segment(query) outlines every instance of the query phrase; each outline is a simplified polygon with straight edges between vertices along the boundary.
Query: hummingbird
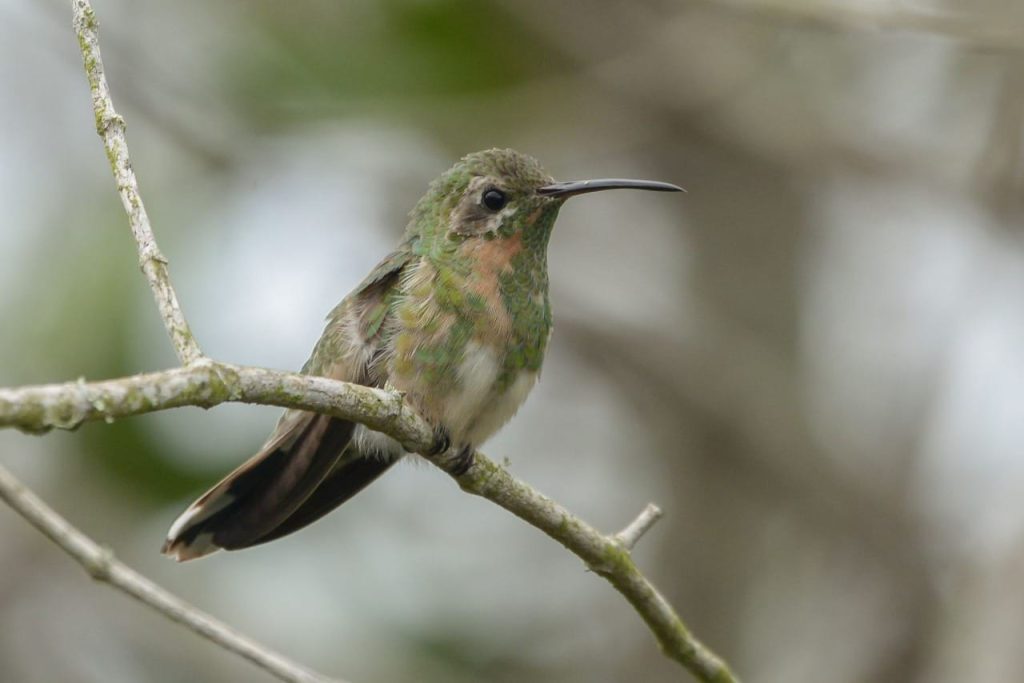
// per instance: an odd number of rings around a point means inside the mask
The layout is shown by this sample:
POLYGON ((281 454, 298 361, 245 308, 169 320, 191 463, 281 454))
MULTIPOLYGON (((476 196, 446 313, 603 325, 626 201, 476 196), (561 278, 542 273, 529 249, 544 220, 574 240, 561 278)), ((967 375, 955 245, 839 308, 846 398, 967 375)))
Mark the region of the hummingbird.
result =
MULTIPOLYGON (((559 209, 569 197, 616 188, 681 192, 676 185, 655 181, 612 179, 555 182, 534 158, 509 149, 491 149, 467 155, 433 182, 411 212, 404 238, 327 317, 326 327, 301 372, 396 391, 436 429, 435 455, 456 448, 456 476, 469 470, 475 449, 502 427, 518 410, 537 381, 553 324, 548 288, 547 247, 559 209)), ((189 506, 171 526, 161 552, 179 561, 193 560, 221 549, 234 550, 258 545, 295 532, 327 514, 367 486, 407 454, 394 439, 347 420, 293 409, 285 412, 260 450, 189 506)))

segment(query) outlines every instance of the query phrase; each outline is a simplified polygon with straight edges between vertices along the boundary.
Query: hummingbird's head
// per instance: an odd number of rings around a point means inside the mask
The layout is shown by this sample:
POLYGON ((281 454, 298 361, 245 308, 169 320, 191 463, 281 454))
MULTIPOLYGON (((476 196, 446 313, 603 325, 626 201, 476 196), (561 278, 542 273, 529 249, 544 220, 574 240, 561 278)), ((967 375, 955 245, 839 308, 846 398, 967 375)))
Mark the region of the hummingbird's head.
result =
POLYGON ((457 243, 475 238, 488 240, 515 238, 519 243, 545 247, 559 209, 566 199, 575 195, 613 188, 629 188, 668 191, 681 191, 677 186, 651 181, 608 179, 557 183, 545 172, 536 159, 510 149, 490 149, 467 155, 435 181, 413 211, 411 227, 424 238, 457 243))

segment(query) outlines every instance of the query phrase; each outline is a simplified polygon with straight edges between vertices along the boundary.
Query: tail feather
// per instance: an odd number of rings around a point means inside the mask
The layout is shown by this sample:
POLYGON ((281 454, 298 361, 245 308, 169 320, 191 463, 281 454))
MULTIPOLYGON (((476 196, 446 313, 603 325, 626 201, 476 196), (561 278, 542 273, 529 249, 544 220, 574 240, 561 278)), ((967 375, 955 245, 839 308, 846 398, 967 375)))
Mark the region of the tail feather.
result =
POLYGON ((397 460, 371 456, 358 456, 350 459, 346 455, 342 460, 294 513, 271 531, 258 539, 252 545, 265 543, 292 533, 316 521, 348 500, 375 480, 392 466, 397 460))
POLYGON ((251 459, 231 473, 189 507, 172 525, 161 552, 181 561, 197 558, 220 549, 238 549, 253 545, 272 532, 301 507, 332 469, 351 438, 354 428, 353 423, 316 414, 302 414, 291 423, 282 426, 282 431, 251 459))

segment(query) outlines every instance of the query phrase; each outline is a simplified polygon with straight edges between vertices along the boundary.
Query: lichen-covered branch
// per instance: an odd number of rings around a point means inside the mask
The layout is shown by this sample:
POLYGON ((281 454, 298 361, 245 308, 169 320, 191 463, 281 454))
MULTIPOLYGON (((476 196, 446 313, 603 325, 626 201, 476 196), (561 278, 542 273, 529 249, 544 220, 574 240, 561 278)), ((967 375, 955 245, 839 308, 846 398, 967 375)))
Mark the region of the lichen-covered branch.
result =
MULTIPOLYGON (((403 402, 399 394, 324 378, 204 360, 188 367, 92 383, 83 381, 0 390, 0 425, 38 434, 53 428, 73 429, 85 421, 109 420, 187 405, 209 407, 225 402, 244 402, 310 410, 358 422, 396 438, 410 452, 429 453, 436 440, 431 426, 403 402)), ((454 460, 449 452, 433 458, 434 463, 451 474, 464 491, 489 499, 549 535, 583 560, 588 567, 608 580, 631 604, 648 625, 666 655, 680 662, 702 681, 724 683, 736 680, 724 663, 693 636, 665 598, 639 570, 631 558, 630 547, 657 520, 657 508, 650 508, 618 535, 604 535, 555 502, 522 482, 478 452, 471 467, 462 475, 453 474, 454 460)))
POLYGON ((299 408, 360 422, 393 436, 412 452, 429 451, 435 438, 427 422, 403 402, 400 394, 326 378, 261 368, 240 366, 205 359, 191 366, 97 382, 76 381, 67 383, 0 389, 0 428, 14 428, 31 433, 44 433, 52 429, 75 429, 84 422, 115 419, 184 406, 212 407, 228 401, 299 408))
POLYGON ((183 601, 116 559, 108 549, 102 547, 74 527, 28 489, 8 471, 0 465, 0 498, 32 525, 79 563, 93 579, 106 583, 154 609, 169 619, 181 623, 224 648, 240 655, 282 680, 291 683, 344 683, 336 679, 330 679, 311 671, 237 632, 229 626, 183 601))
POLYGON ((128 216, 132 233, 136 241, 140 266, 151 288, 160 314, 181 362, 188 365, 202 358, 202 353, 183 314, 169 277, 167 261, 157 245, 139 190, 126 142, 124 119, 115 111, 106 79, 100 53, 96 17, 88 0, 72 0, 74 29, 78 39, 90 88, 97 132, 101 136, 123 206, 128 216))
POLYGON ((464 475, 455 477, 463 490, 490 500, 546 533, 584 561, 589 568, 609 581, 626 599, 645 621, 657 640, 664 654, 683 665, 701 681, 709 683, 735 683, 739 681, 721 659, 694 637, 670 604, 636 566, 629 550, 614 536, 602 534, 556 502, 513 477, 508 471, 477 453, 474 465, 464 475))

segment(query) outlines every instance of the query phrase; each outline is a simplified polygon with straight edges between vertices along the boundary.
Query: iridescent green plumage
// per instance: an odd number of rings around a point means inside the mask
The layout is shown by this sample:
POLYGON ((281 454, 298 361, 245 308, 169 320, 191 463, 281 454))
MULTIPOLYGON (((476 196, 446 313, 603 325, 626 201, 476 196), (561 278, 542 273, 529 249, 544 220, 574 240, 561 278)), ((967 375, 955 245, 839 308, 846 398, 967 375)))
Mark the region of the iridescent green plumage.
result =
MULTIPOLYGON (((406 400, 467 456, 514 415, 538 378, 553 319, 548 296, 547 246, 560 206, 568 196, 600 189, 627 187, 667 190, 677 187, 643 181, 588 181, 556 184, 534 159, 511 150, 493 149, 469 155, 433 182, 412 211, 404 240, 329 314, 328 323, 302 372, 404 392, 406 400)), ((390 438, 345 421, 300 411, 287 411, 261 451, 190 506, 172 526, 163 550, 181 561, 198 557, 220 548, 235 549, 262 543, 299 529, 341 504, 386 470, 404 452, 390 438)))

